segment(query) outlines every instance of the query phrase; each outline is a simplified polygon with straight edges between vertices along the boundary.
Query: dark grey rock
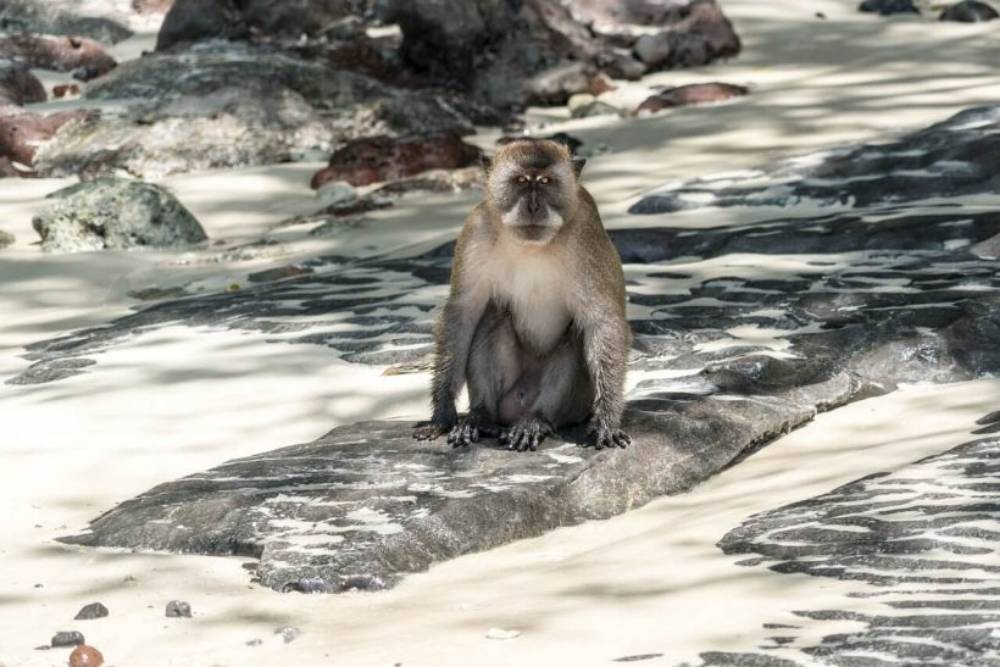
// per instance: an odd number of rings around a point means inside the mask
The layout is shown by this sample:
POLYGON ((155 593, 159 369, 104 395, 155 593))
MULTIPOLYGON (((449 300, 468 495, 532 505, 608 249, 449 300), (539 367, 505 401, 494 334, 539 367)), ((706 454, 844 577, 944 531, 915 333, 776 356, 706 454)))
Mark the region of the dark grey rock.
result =
POLYGON ((77 631, 59 631, 51 639, 50 644, 52 648, 59 648, 72 647, 85 644, 85 639, 83 634, 77 631))
POLYGON ((350 15, 355 3, 350 0, 285 0, 278 2, 267 0, 175 0, 164 20, 157 38, 156 50, 164 50, 185 42, 194 42, 221 37, 232 39, 264 38, 297 39, 303 35, 315 38, 336 21, 350 15))
POLYGON ((920 13, 919 9, 913 4, 912 0, 864 0, 859 6, 859 11, 866 13, 877 13, 884 16, 903 13, 918 14, 920 13))
POLYGON ((987 3, 976 0, 964 0, 950 6, 943 10, 940 16, 940 20, 944 21, 965 22, 980 22, 994 20, 1000 17, 1000 13, 987 3))
POLYGON ((0 249, 6 248, 14 243, 16 239, 12 234, 0 230, 0 249))
POLYGON ((95 602, 84 606, 77 614, 74 618, 76 620, 92 620, 109 616, 109 610, 101 602, 95 602))
POLYGON ((630 212, 640 214, 667 213, 694 208, 744 206, 789 206, 811 199, 821 205, 849 205, 860 207, 886 202, 899 202, 938 197, 954 197, 977 192, 994 192, 1000 184, 1000 106, 986 106, 963 111, 944 121, 890 142, 842 148, 782 162, 762 173, 753 174, 742 183, 740 178, 699 179, 644 197, 630 208, 630 212))
POLYGON ((41 237, 43 250, 54 252, 73 252, 104 249, 131 249, 141 247, 176 247, 207 240, 204 230, 191 213, 162 186, 124 179, 104 178, 67 187, 48 196, 53 202, 34 216, 32 224, 41 237))
POLYGON ((720 652, 702 655, 706 665, 757 664, 768 666, 806 664, 957 665, 984 667, 1000 663, 1000 642, 994 630, 1000 626, 1000 607, 994 595, 1000 590, 1000 562, 995 557, 1000 531, 1000 441, 994 437, 973 441, 892 472, 873 474, 821 495, 753 516, 725 536, 719 545, 727 554, 754 554, 773 571, 866 582, 874 588, 854 595, 878 601, 873 611, 855 611, 851 600, 844 599, 845 609, 802 610, 794 612, 808 624, 808 638, 800 637, 795 628, 784 629, 785 640, 765 654, 735 654, 720 652), (878 656, 878 663, 857 662, 857 655, 878 656), (844 628, 843 621, 853 621, 850 630, 844 628))
POLYGON ((174 600, 167 603, 165 610, 165 616, 169 618, 192 618, 192 611, 189 603, 182 601, 174 600))

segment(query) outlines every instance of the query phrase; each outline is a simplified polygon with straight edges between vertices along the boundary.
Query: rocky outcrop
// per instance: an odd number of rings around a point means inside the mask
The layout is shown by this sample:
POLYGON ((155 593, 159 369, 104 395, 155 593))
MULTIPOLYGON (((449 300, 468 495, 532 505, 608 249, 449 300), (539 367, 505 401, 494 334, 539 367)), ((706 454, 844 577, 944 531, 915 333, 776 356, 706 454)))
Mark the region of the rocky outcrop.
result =
POLYGON ((646 98, 636 109, 636 113, 654 113, 663 109, 696 104, 702 104, 719 102, 746 95, 750 92, 747 87, 724 83, 706 83, 704 84, 692 84, 664 89, 646 98))
POLYGON ((0 57, 33 67, 65 72, 72 72, 74 77, 81 80, 88 80, 105 74, 113 69, 117 63, 107 52, 102 45, 92 39, 76 36, 9 35, 0 37, 0 57))
POLYGON ((990 106, 966 110, 947 120, 889 142, 837 149, 781 162, 762 172, 740 177, 697 179, 645 196, 630 208, 630 212, 644 214, 666 213, 693 208, 741 206, 791 206, 808 199, 821 206, 837 205, 861 207, 884 201, 899 202, 993 191, 1000 187, 1000 107, 990 106))
POLYGON ((327 167, 317 172, 312 179, 311 186, 316 189, 331 181, 345 181, 356 187, 378 182, 400 179, 433 169, 456 169, 477 163, 483 155, 478 148, 462 141, 459 136, 451 134, 434 137, 405 137, 397 139, 387 136, 366 137, 349 142, 334 152, 327 167))
POLYGON ((1000 17, 1000 13, 989 4, 976 0, 964 0, 948 7, 943 10, 940 16, 940 20, 945 21, 964 22, 973 23, 994 20, 1000 17))
POLYGON ((49 195, 53 202, 37 213, 32 222, 34 228, 41 237, 43 250, 51 252, 73 252, 104 249, 126 250, 141 247, 175 247, 204 241, 207 237, 197 220, 168 192, 160 186, 122 179, 99 179, 69 187, 49 195))

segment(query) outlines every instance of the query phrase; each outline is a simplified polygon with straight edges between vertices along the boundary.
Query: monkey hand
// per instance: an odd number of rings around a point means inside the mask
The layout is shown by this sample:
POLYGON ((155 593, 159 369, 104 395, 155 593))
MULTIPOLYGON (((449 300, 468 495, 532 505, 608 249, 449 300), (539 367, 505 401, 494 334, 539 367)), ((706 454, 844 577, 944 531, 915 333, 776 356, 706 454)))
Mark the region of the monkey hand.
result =
POLYGON ((500 435, 500 442, 507 445, 508 449, 516 451, 537 451, 539 444, 552 432, 552 428, 544 419, 534 418, 527 418, 515 424, 500 435))
POLYGON ((478 442, 480 435, 480 420, 475 414, 471 414, 460 419, 458 423, 448 434, 448 442, 453 448, 468 447, 471 443, 478 442))
POLYGON ((599 450, 611 448, 626 448, 631 442, 631 437, 619 428, 612 428, 605 424, 600 423, 596 423, 591 426, 591 432, 594 438, 594 445, 595 449, 599 450))

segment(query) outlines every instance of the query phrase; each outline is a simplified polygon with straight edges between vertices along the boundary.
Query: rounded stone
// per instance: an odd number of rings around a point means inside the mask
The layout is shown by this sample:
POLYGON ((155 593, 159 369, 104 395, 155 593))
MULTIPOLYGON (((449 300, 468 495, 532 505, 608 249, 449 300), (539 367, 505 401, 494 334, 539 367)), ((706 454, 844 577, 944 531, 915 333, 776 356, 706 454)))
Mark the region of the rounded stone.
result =
POLYGON ((94 647, 87 645, 81 645, 76 647, 70 655, 69 660, 69 667, 99 667, 104 664, 104 659, 102 653, 94 647))

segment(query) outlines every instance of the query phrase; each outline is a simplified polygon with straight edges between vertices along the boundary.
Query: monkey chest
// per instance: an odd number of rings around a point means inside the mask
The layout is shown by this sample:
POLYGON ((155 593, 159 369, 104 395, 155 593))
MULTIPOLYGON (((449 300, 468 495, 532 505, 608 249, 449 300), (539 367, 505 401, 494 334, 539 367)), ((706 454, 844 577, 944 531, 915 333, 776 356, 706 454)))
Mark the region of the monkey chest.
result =
POLYGON ((502 272, 502 279, 495 282, 493 291, 497 301, 508 309, 515 329, 521 341, 530 345, 541 353, 553 348, 560 340, 572 321, 572 314, 568 305, 568 294, 564 286, 566 279, 565 272, 557 263, 520 261, 509 271, 502 272))

